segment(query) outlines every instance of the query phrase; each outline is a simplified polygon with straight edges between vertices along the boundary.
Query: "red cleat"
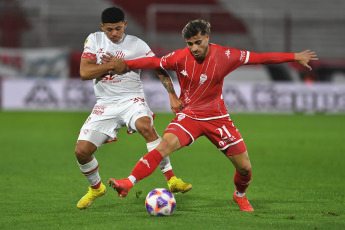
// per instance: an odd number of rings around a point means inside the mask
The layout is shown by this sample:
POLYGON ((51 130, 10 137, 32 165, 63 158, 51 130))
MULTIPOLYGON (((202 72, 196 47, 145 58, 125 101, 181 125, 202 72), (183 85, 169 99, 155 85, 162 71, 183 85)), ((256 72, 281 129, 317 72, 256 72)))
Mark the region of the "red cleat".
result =
POLYGON ((246 196, 240 197, 237 196, 235 192, 234 193, 233 198, 234 202, 238 204, 240 208, 241 211, 253 212, 254 210, 251 205, 247 199, 247 197, 246 196))
POLYGON ((108 181, 109 186, 113 187, 117 192, 119 197, 125 198, 128 194, 128 193, 133 186, 132 182, 128 179, 122 179, 121 177, 121 180, 116 180, 112 178, 111 177, 108 181))

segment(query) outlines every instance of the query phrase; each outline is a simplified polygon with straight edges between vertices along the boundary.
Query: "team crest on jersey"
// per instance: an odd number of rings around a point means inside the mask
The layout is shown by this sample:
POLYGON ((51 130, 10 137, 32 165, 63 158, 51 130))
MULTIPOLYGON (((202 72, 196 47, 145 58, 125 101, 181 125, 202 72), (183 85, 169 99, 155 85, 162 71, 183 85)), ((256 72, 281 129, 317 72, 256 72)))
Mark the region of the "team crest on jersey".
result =
POLYGON ((230 54, 230 49, 229 49, 225 51, 226 56, 227 54, 227 56, 229 60, 230 54))
POLYGON ((125 54, 121 51, 116 51, 115 54, 112 55, 116 58, 124 58, 125 56, 125 54))
POLYGON ((205 74, 201 74, 200 77, 200 84, 203 84, 207 79, 207 75, 205 74))
POLYGON ((178 119, 178 121, 180 121, 184 119, 186 115, 184 114, 179 114, 178 119))

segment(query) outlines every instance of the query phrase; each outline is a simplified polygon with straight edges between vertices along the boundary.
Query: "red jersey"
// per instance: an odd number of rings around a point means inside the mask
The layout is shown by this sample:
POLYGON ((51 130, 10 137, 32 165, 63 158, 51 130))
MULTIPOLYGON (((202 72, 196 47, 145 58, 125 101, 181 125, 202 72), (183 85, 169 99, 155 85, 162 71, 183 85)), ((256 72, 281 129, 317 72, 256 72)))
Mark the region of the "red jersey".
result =
POLYGON ((231 72, 246 62, 249 52, 213 44, 209 44, 210 52, 201 62, 197 61, 191 53, 188 47, 182 50, 178 50, 163 57, 160 64, 162 68, 175 71, 181 88, 181 93, 180 98, 185 104, 185 108, 180 112, 195 119, 212 119, 229 116, 222 96, 222 90, 224 78, 231 72))
POLYGON ((165 69, 175 71, 181 88, 181 93, 180 98, 185 103, 185 107, 177 114, 184 114, 194 119, 209 120, 229 116, 222 96, 222 90, 224 78, 231 72, 244 64, 255 64, 278 63, 294 60, 294 53, 264 53, 260 54, 247 51, 243 51, 233 48, 225 47, 215 44, 209 44, 209 54, 201 61, 196 60, 188 48, 177 50, 159 59, 158 57, 148 58, 144 58, 133 60, 125 60, 125 63, 132 69, 158 68, 158 66, 165 69))

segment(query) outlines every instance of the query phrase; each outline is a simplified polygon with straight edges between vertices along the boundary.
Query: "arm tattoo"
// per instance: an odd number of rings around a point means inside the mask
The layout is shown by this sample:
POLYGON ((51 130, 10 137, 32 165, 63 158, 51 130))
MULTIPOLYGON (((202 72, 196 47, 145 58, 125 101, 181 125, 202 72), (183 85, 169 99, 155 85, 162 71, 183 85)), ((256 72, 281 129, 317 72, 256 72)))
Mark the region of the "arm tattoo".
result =
POLYGON ((166 89, 168 93, 175 93, 175 92, 171 77, 169 75, 165 70, 161 69, 155 71, 161 80, 161 81, 163 85, 166 89))

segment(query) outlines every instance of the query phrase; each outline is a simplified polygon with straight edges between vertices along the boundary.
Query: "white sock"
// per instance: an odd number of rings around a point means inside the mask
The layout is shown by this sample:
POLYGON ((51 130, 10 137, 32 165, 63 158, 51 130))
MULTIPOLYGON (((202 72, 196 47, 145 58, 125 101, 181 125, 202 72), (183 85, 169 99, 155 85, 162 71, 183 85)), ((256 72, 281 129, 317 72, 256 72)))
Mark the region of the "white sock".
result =
MULTIPOLYGON (((166 158, 163 158, 159 165, 160 170, 161 168, 162 173, 164 173, 170 170, 172 170, 172 168, 169 157, 164 157, 166 158)), ((147 144, 147 148, 149 152, 156 148, 162 140, 160 136, 158 139, 152 142, 148 143, 147 144)))
POLYGON ((132 175, 131 174, 128 178, 132 183, 134 186, 137 182, 137 179, 132 175))
POLYGON ((101 180, 98 171, 99 166, 97 161, 95 157, 94 156, 93 160, 86 164, 82 165, 78 163, 81 171, 85 176, 91 186, 94 186, 98 184, 101 180))
POLYGON ((155 149, 159 144, 162 140, 161 137, 158 137, 158 139, 152 142, 146 144, 147 146, 148 152, 149 152, 155 149))
POLYGON ((240 193, 236 190, 235 192, 236 196, 241 197, 245 196, 245 193, 240 193))

